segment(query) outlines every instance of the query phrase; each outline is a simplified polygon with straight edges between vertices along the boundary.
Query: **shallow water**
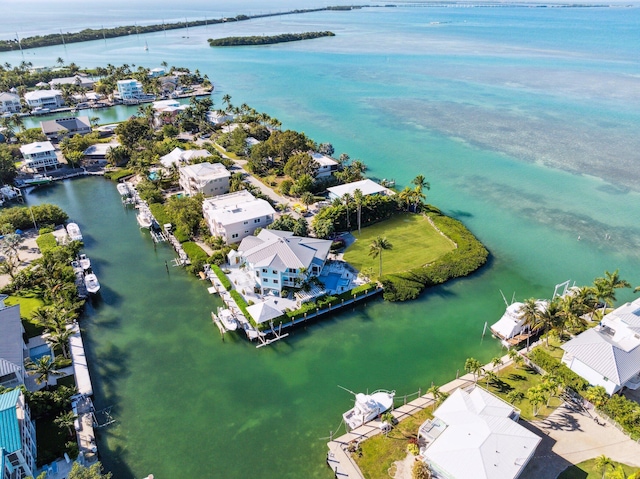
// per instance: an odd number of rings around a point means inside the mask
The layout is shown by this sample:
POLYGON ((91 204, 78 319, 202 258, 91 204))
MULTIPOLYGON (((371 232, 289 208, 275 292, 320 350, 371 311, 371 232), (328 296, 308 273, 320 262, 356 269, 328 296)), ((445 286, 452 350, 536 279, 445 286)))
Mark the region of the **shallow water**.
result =
MULTIPOLYGON (((224 93, 280 119, 285 128, 294 128, 366 162, 371 176, 395 179, 401 187, 421 173, 432 183, 427 199, 466 224, 491 250, 491 263, 474 276, 426 292, 417 301, 396 305, 377 300, 294 332, 287 340, 259 350, 243 340, 221 341, 208 316, 217 304, 202 283, 171 267, 168 275, 164 263, 173 257, 167 246, 154 247, 147 235, 139 232, 133 214, 122 209, 114 185, 100 179, 83 179, 36 191, 29 201, 54 201, 64 207, 89 236, 87 251, 97 265, 104 297, 84 319, 99 406, 113 405, 118 424, 104 431, 100 443, 103 461, 121 477, 140 477, 152 472, 158 477, 331 477, 323 462, 326 438, 352 400, 337 384, 357 391, 387 388, 406 394, 453 378, 470 355, 488 362, 500 349, 491 338, 480 339, 484 323, 495 321, 504 310, 500 289, 507 298, 549 297, 555 284, 570 278, 584 285, 607 270, 620 268, 622 277, 640 284, 640 205, 637 180, 640 72, 637 55, 640 40, 630 26, 638 24, 639 9, 395 8, 289 16, 211 28, 169 33, 35 50, 27 57, 37 64, 61 55, 81 65, 134 63, 155 68, 163 61, 205 71, 217 87, 213 97, 218 106, 224 93), (313 30, 336 31, 337 37, 261 48, 210 49, 203 40, 215 35, 313 30)), ((19 54, 1 54, 0 61, 20 62, 19 54)), ((623 291, 619 300, 633 297, 623 291)))

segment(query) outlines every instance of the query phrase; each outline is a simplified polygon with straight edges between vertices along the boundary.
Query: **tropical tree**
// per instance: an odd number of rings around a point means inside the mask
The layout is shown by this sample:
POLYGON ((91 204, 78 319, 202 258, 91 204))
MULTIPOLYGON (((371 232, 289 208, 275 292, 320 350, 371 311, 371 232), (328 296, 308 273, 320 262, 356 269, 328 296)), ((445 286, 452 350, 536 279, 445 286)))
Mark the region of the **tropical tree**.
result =
POLYGON ((518 351, 512 348, 513 349, 509 349, 508 353, 508 357, 512 360, 516 367, 520 367, 524 362, 524 358, 518 353, 518 351))
POLYGON ((77 417, 72 411, 68 411, 62 413, 55 418, 54 422, 58 427, 62 428, 66 428, 68 433, 69 437, 73 436, 73 432, 74 422, 77 417))
POLYGON ((447 392, 441 391, 439 386, 433 384, 425 393, 433 395, 434 403, 433 407, 434 409, 444 401, 449 395, 447 392))
POLYGON ((63 374, 57 368, 59 364, 48 355, 44 355, 35 362, 29 358, 25 361, 25 367, 28 373, 28 374, 36 376, 35 380, 38 385, 44 383, 47 390, 49 386, 48 382, 51 376, 59 376, 63 374))
POLYGON ((603 407, 610 397, 603 386, 592 386, 587 389, 584 394, 584 398, 598 408, 603 407))
POLYGON ((495 371, 496 368, 504 363, 501 357, 494 357, 491 361, 495 371))
POLYGON ((63 328, 59 328, 52 331, 46 341, 52 348, 60 350, 65 358, 69 359, 69 350, 68 345, 70 337, 74 334, 73 330, 65 327, 63 328))
POLYGON ((538 302, 535 298, 529 298, 524 301, 519 309, 518 314, 518 319, 523 320, 523 325, 527 327, 531 330, 537 330, 539 322, 538 320, 540 312, 540 306, 538 302))
POLYGON ((361 190, 360 189, 356 189, 353 194, 354 203, 356 204, 357 210, 357 214, 358 232, 360 235, 361 231, 361 217, 362 207, 364 196, 361 190))
POLYGON ((616 300, 616 289, 627 288, 631 287, 631 284, 627 281, 620 278, 618 269, 613 272, 605 271, 605 276, 594 279, 594 286, 596 290, 596 296, 612 308, 616 300))
POLYGON ((540 405, 546 402, 546 398, 542 390, 538 387, 532 387, 527 391, 526 396, 533 409, 533 413, 534 417, 538 415, 540 405))
POLYGON ((481 362, 472 357, 466 359, 464 367, 467 372, 473 374, 474 380, 477 383, 478 376, 483 372, 483 368, 481 362))
POLYGON ((521 401, 524 397, 524 393, 520 391, 515 390, 511 390, 507 395, 506 397, 508 402, 512 404, 514 404, 521 401))
POLYGON ((599 455, 601 456, 596 457, 594 465, 595 470, 602 473, 602 478, 604 479, 608 470, 613 469, 614 465, 612 460, 608 457, 604 455, 599 455))
POLYGON ((375 240, 373 240, 369 247, 369 256, 372 256, 374 259, 379 256, 379 277, 382 277, 382 252, 385 250, 391 250, 393 246, 387 239, 386 237, 377 236, 375 240))
POLYGON ((103 470, 102 466, 100 462, 95 463, 89 467, 86 467, 77 462, 74 462, 71 470, 68 475, 68 479, 112 479, 112 475, 109 471, 105 474, 102 474, 103 470))
POLYGON ((342 201, 343 201, 346 207, 346 222, 347 230, 350 230, 350 220, 349 207, 349 203, 352 198, 350 194, 349 193, 345 193, 342 197, 342 201))

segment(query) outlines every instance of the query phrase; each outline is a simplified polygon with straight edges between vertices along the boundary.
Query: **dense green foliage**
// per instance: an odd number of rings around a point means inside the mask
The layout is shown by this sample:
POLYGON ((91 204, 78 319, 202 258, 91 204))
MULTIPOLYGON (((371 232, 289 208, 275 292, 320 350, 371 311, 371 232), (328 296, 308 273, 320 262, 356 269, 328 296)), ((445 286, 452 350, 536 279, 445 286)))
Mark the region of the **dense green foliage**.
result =
POLYGON ((434 213, 428 213, 429 216, 440 231, 457 245, 456 249, 448 253, 432 263, 424 267, 414 269, 409 272, 385 276, 383 283, 385 288, 384 299, 391 301, 402 301, 416 298, 427 287, 442 284, 448 280, 454 278, 467 276, 485 264, 489 254, 486 249, 461 222, 449 217, 434 213))
POLYGON ((131 176, 133 173, 133 171, 129 169, 116 169, 118 170, 114 170, 106 172, 105 173, 104 177, 113 181, 117 182, 122 179, 131 176))
POLYGON ((283 214, 266 228, 269 229, 284 231, 288 231, 293 232, 294 235, 299 236, 308 236, 308 225, 306 220, 302 217, 297 219, 293 218, 290 214, 283 214))
POLYGON ((216 39, 208 39, 209 45, 213 47, 240 46, 247 46, 273 44, 297 41, 326 37, 331 37, 336 35, 332 32, 328 31, 321 31, 319 32, 291 33, 268 36, 253 36, 231 37, 227 37, 216 39))
POLYGON ((0 212, 0 224, 10 224, 15 228, 24 230, 34 227, 34 220, 38 226, 47 225, 58 225, 62 224, 68 220, 68 216, 60 207, 50 204, 42 204, 29 207, 19 206, 6 209, 0 212))
POLYGON ((587 381, 575 373, 559 360, 553 357, 541 348, 537 347, 528 356, 531 361, 548 373, 552 373, 557 376, 564 385, 578 392, 585 391, 588 385, 587 381))
POLYGON ((243 314, 251 323, 254 327, 258 325, 256 323, 247 310, 247 304, 243 296, 236 290, 230 290, 230 294, 243 314))
MULTIPOLYGON (((329 238, 334 232, 351 230, 357 228, 358 208, 352 198, 348 203, 339 201, 335 201, 332 205, 324 208, 312 219, 312 227, 316 235, 321 238, 329 238)), ((389 218, 399 211, 399 206, 394 196, 369 195, 362 198, 361 211, 361 226, 366 226, 389 218)))
POLYGON ((12 184, 17 174, 17 170, 15 163, 19 158, 17 154, 20 151, 16 148, 4 144, 0 144, 0 185, 8 184, 12 184))
POLYGON ((227 276, 218 265, 211 265, 211 268, 227 291, 231 291, 232 290, 232 286, 231 282, 227 276))
POLYGON ((36 242, 41 252, 49 251, 57 246, 57 241, 55 236, 51 233, 45 233, 47 234, 42 234, 36 238, 36 242))
POLYGON ((208 258, 208 254, 197 244, 194 242, 189 241, 182 243, 183 249, 193 264, 197 262, 201 263, 205 262, 208 258))
POLYGON ((624 396, 618 395, 612 395, 601 408, 609 417, 619 423, 630 436, 635 440, 640 440, 640 404, 628 399, 624 396))

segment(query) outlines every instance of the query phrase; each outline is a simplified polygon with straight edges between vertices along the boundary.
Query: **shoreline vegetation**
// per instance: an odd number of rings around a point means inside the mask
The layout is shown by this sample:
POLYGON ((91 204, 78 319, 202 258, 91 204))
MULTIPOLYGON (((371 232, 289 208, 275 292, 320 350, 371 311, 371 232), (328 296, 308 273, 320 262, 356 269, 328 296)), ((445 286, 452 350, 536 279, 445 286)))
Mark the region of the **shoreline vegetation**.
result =
POLYGON ((268 36, 254 36, 232 37, 227 37, 216 39, 208 39, 209 45, 213 47, 246 46, 263 45, 291 42, 327 37, 332 37, 336 35, 330 31, 319 32, 291 33, 268 36))
POLYGON ((62 45, 96 40, 163 31, 233 22, 244 21, 261 18, 326 11, 349 11, 362 8, 367 5, 333 6, 309 9, 297 9, 284 12, 249 15, 240 15, 215 19, 209 19, 189 21, 148 25, 131 25, 109 28, 93 29, 89 28, 76 32, 59 33, 26 37, 21 39, 0 40, 0 52, 7 51, 13 51, 57 45, 62 45))

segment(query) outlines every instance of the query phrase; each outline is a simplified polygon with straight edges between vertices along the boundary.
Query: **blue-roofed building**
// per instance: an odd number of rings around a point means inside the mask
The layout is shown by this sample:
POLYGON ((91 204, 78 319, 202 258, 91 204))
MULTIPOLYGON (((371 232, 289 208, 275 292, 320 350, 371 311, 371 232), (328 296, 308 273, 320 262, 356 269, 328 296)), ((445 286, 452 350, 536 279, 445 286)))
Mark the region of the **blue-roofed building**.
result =
POLYGON ((31 420, 22 390, 16 389, 0 395, 0 479, 20 479, 30 476, 35 476, 36 468, 36 454, 35 427, 31 420))

